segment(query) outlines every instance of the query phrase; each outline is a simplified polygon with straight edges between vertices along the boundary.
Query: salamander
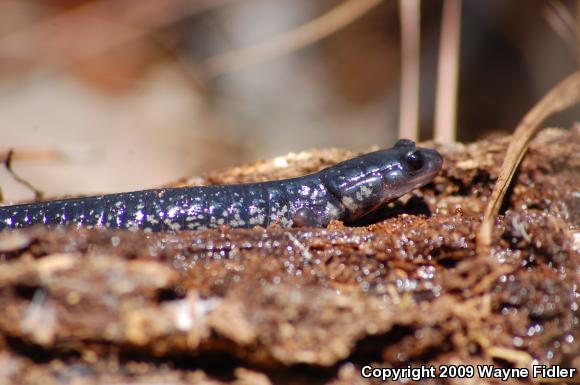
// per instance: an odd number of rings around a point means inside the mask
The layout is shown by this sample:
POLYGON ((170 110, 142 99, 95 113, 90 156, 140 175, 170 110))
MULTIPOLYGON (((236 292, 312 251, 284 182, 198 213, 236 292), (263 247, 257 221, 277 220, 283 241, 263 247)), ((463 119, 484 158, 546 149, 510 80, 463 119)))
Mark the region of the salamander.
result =
POLYGON ((233 227, 268 226, 274 224, 284 227, 324 227, 332 220, 355 221, 383 204, 394 200, 408 192, 429 183, 441 169, 443 160, 438 151, 419 147, 411 140, 401 139, 391 148, 368 153, 339 163, 315 173, 293 179, 243 184, 156 189, 6 206, 0 206, 0 230, 21 228, 33 225, 65 225, 151 231, 200 230, 226 225, 233 227))

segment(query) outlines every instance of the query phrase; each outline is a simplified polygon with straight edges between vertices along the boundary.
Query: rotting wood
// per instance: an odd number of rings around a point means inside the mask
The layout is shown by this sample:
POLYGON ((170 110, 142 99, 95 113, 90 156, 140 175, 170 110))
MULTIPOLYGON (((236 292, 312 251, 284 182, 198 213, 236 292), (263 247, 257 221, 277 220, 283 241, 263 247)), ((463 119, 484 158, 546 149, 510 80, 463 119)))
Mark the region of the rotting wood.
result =
MULTIPOLYGON (((368 383, 360 377, 360 367, 374 361, 382 366, 428 364, 492 364, 495 357, 526 363, 530 357, 552 364, 580 367, 580 350, 575 272, 579 264, 580 192, 580 129, 544 131, 533 141, 508 198, 506 214, 499 217, 495 233, 494 264, 476 252, 476 232, 510 138, 492 139, 468 145, 438 146, 447 162, 435 182, 377 213, 368 226, 348 227, 336 222, 326 229, 231 229, 163 234, 102 230, 37 228, 15 233, 21 240, 0 235, 0 305, 0 375, 17 384, 61 383, 64 378, 86 383, 159 381, 164 383, 239 384, 246 381, 341 384, 368 383)), ((194 181, 198 183, 226 183, 287 177, 311 172, 352 155, 340 150, 317 150, 206 175, 194 181)))

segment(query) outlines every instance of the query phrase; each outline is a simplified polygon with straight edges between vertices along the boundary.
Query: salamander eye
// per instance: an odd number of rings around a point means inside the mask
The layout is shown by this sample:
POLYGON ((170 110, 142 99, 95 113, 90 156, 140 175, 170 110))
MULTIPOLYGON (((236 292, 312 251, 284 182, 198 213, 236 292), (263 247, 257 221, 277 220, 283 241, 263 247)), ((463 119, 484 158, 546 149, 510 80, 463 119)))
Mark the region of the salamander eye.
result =
POLYGON ((406 156, 405 160, 409 167, 411 172, 415 172, 421 170, 424 165, 424 158, 421 152, 419 151, 412 151, 414 152, 409 152, 406 156))

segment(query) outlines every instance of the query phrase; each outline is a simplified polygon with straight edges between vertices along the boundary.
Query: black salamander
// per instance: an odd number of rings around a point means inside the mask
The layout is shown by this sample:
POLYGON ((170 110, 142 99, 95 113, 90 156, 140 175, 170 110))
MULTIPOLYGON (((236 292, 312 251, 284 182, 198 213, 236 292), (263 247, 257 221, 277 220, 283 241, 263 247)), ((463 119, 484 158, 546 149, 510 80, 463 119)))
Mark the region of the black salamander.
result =
POLYGON ((291 179, 248 184, 157 189, 0 207, 0 229, 16 229, 38 224, 51 225, 70 225, 90 227, 103 227, 151 231, 198 230, 227 225, 233 227, 267 226, 275 223, 283 227, 299 226, 324 227, 332 220, 353 221, 372 211, 384 203, 394 200, 408 192, 430 182, 441 169, 443 160, 439 153, 431 149, 417 147, 413 141, 402 139, 391 148, 370 153, 342 162, 313 174, 291 179))

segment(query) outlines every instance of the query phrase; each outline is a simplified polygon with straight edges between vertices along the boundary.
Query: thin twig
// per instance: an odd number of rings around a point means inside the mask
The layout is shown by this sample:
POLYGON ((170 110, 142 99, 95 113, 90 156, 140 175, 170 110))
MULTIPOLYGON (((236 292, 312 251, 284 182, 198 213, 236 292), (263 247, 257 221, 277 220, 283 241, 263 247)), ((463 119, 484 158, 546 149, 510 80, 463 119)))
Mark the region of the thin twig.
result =
POLYGON ((18 151, 9 150, 7 151, 0 151, 0 162, 4 163, 10 154, 12 161, 16 160, 23 161, 50 162, 58 160, 62 158, 62 155, 57 151, 53 149, 45 148, 19 148, 18 151))
POLYGON ((401 21, 401 89, 400 104, 399 137, 418 140, 419 136, 419 103, 420 81, 420 0, 399 0, 399 4, 401 21))
POLYGON ((28 188, 34 192, 36 200, 41 200, 45 194, 36 188, 29 182, 18 175, 16 173, 12 168, 12 163, 14 151, 10 149, 4 161, 4 165, 7 170, 12 176, 15 180, 28 188))
POLYGON ((576 58, 577 66, 579 66, 580 67, 580 18, 580 0, 577 0, 576 3, 575 27, 576 33, 576 58))
POLYGON ((532 138, 540 128, 540 124, 549 116, 572 106, 580 102, 580 70, 558 84, 543 97, 524 117, 517 127, 510 142, 499 175, 484 213, 484 217, 477 238, 477 248, 478 254, 489 254, 492 241, 492 234, 496 216, 502 204, 504 197, 515 172, 525 153, 532 138))
POLYGON ((461 28, 461 12, 462 0, 444 0, 443 7, 437 81, 437 89, 435 115, 434 137, 436 141, 443 143, 450 143, 456 140, 456 129, 458 94, 459 60, 461 28))
POLYGON ((211 78, 246 67, 258 64, 298 50, 319 41, 324 38, 345 27, 362 16, 382 2, 382 0, 347 0, 323 15, 288 32, 265 41, 256 45, 224 53, 208 58, 205 63, 206 72, 211 78))
POLYGON ((551 0, 544 5, 543 14, 544 17, 548 23, 559 37, 568 45, 572 52, 575 52, 576 46, 576 27, 574 17, 571 12, 561 1, 551 0))

